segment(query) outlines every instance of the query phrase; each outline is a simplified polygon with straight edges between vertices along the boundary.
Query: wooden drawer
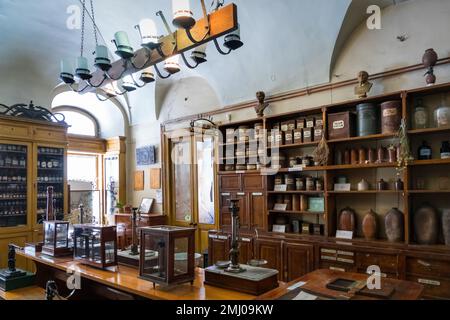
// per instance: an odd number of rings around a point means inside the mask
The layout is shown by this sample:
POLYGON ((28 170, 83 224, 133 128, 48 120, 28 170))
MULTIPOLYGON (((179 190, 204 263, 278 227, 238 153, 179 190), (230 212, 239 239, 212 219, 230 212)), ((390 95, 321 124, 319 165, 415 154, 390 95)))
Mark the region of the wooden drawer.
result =
POLYGON ((241 176, 237 174, 235 175, 224 175, 220 176, 220 185, 221 191, 239 191, 241 188, 241 176))
POLYGON ((381 270, 381 273, 385 273, 398 274, 398 261, 397 256, 393 255, 384 255, 368 253, 356 253, 356 262, 358 269, 366 271, 368 267, 373 266, 379 266, 381 270))
POLYGON ((339 263, 331 262, 326 262, 322 260, 320 264, 319 270, 320 269, 327 269, 336 271, 349 272, 353 272, 355 271, 353 266, 339 263))
POLYGON ((243 187, 243 191, 256 190, 260 190, 264 189, 264 187, 265 177, 260 175, 245 175, 242 177, 243 187))
POLYGON ((0 136, 4 137, 23 138, 29 138, 30 136, 30 132, 29 127, 25 126, 12 125, 8 125, 3 123, 0 123, 0 136))
POLYGON ((450 281, 441 279, 434 277, 426 277, 410 276, 406 276, 406 280, 418 283, 424 286, 423 298, 440 299, 450 299, 450 281))
POLYGON ((406 258, 406 274, 422 275, 426 276, 439 277, 450 279, 450 262, 444 261, 427 259, 413 258, 406 258))
POLYGON ((33 131, 34 139, 41 140, 43 140, 53 142, 58 142, 58 143, 66 141, 67 139, 65 131, 53 130, 46 129, 42 128, 34 128, 33 131))

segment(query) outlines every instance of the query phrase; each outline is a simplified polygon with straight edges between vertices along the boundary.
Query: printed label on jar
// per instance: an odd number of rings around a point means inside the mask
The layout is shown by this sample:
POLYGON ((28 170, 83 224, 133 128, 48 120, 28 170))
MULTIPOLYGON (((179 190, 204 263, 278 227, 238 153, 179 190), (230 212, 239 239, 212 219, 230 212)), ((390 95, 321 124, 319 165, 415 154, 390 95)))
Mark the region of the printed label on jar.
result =
POLYGON ((450 153, 441 153, 441 159, 450 159, 450 153))
POLYGON ((296 140, 300 140, 302 137, 302 133, 300 132, 295 132, 294 135, 294 139, 296 140))
POLYGON ((398 110, 395 108, 390 108, 392 109, 387 109, 383 110, 383 117, 389 117, 396 116, 398 114, 398 110))
POLYGON ((417 111, 415 115, 415 121, 417 126, 422 126, 426 125, 427 120, 427 116, 425 112, 421 111, 417 111))
POLYGON ((314 121, 308 121, 307 124, 307 128, 313 128, 314 126, 314 121))
POLYGON ((425 150, 421 150, 420 153, 421 156, 430 156, 432 155, 432 151, 428 149, 423 149, 425 150))
POLYGON ((438 125, 441 127, 450 125, 449 124, 448 114, 444 113, 441 113, 438 118, 438 125))
POLYGON ((340 120, 338 121, 334 121, 333 124, 333 129, 336 130, 344 129, 345 127, 345 122, 344 120, 340 120))
POLYGON ((315 132, 315 137, 321 137, 322 135, 322 129, 316 129, 315 132))
POLYGON ((304 132, 304 137, 306 138, 310 138, 311 137, 311 133, 309 130, 304 132))

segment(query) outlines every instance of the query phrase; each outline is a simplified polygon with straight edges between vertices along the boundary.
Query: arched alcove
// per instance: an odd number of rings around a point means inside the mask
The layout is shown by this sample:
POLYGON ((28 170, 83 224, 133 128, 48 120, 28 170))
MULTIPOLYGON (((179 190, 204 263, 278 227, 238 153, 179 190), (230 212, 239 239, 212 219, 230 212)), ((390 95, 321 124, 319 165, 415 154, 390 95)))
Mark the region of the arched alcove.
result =
POLYGON ((126 114, 124 110, 111 101, 99 101, 93 92, 82 95, 69 91, 68 91, 57 94, 52 101, 52 109, 58 110, 70 110, 79 111, 81 110, 92 117, 97 121, 99 129, 99 137, 104 138, 108 138, 118 136, 127 136, 129 122, 126 114))

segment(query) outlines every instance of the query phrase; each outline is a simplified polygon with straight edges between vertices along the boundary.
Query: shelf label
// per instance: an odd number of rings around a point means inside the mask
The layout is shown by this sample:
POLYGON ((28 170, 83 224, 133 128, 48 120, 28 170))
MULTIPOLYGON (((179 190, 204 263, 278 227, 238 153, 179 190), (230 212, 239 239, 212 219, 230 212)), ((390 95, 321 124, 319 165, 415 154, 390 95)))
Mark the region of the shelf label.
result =
POLYGON ((337 261, 340 262, 350 264, 354 264, 354 260, 339 258, 337 258, 337 261))
POLYGON ((245 196, 245 193, 237 193, 237 196, 245 196))
POLYGON ((228 240, 228 236, 218 236, 217 239, 222 240, 228 240))
POLYGON ((275 204, 274 209, 276 211, 287 211, 287 204, 275 204))
POLYGON ((244 170, 240 170, 242 171, 236 171, 235 174, 244 174, 247 172, 244 170))
POLYGON ((251 241, 251 239, 247 238, 241 238, 242 243, 243 242, 250 243, 251 241))
POLYGON ((329 267, 330 270, 335 271, 346 272, 346 270, 342 268, 333 267, 329 267))
POLYGON ((336 254, 337 252, 336 250, 328 249, 321 249, 322 254, 323 253, 336 254))
POLYGON ((337 255, 349 256, 353 257, 354 255, 354 253, 353 252, 341 251, 336 252, 339 254, 337 255))
POLYGON ((297 165, 293 167, 288 169, 288 172, 300 172, 304 171, 304 166, 302 165, 297 165))
POLYGON ((438 281, 426 279, 418 279, 418 283, 423 284, 435 286, 441 286, 441 283, 438 281))
POLYGON ((351 190, 351 184, 335 184, 334 186, 334 190, 340 192, 350 192, 351 190))
POLYGON ((287 185, 276 185, 274 191, 277 192, 286 192, 287 190, 287 185))
POLYGON ((286 225, 273 225, 273 232, 278 233, 286 233, 286 225))
POLYGON ((209 238, 212 239, 216 239, 219 237, 216 235, 209 235, 209 238))
POLYGON ((263 196, 263 193, 259 193, 261 192, 257 193, 252 193, 253 196, 263 196))
POLYGON ((352 231, 348 231, 338 230, 336 236, 337 240, 338 239, 352 240, 353 238, 353 233, 352 231))
POLYGON ((222 193, 221 196, 231 196, 231 194, 229 193, 222 193))
POLYGON ((323 260, 332 261, 337 261, 337 258, 335 257, 325 256, 321 256, 322 261, 323 260))

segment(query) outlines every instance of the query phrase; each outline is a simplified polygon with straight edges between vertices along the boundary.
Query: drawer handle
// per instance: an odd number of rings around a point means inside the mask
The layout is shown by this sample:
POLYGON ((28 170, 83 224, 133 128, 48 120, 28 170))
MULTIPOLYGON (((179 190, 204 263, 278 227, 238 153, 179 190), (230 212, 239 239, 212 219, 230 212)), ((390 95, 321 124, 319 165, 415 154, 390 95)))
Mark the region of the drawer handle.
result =
POLYGON ((423 266, 429 268, 432 266, 431 264, 426 262, 422 260, 418 260, 418 263, 423 266))

